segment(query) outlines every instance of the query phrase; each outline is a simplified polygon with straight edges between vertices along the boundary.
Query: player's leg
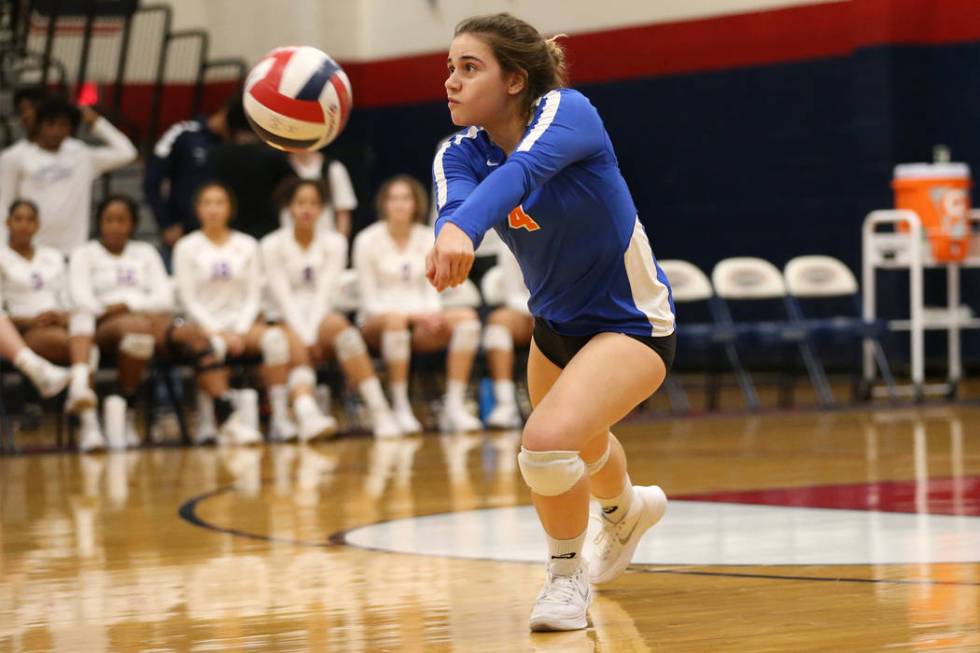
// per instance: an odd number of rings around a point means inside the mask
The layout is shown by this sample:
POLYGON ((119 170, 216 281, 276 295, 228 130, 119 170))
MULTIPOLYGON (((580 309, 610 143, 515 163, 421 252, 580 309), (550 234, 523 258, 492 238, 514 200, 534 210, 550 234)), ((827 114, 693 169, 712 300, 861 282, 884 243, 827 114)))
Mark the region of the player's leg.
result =
POLYGON ((324 317, 319 326, 317 337, 326 358, 336 357, 351 385, 355 386, 371 414, 373 430, 376 437, 395 437, 402 434, 402 430, 389 405, 374 370, 364 339, 359 331, 343 316, 337 313, 331 313, 324 317))
POLYGON ((408 388, 409 370, 412 345, 412 336, 408 328, 408 317, 400 313, 388 313, 368 318, 362 326, 361 331, 366 342, 372 347, 380 351, 386 369, 393 412, 403 433, 416 433, 422 431, 422 426, 412 411, 408 388))
POLYGON ((135 424, 135 406, 136 394, 147 366, 154 353, 155 343, 152 333, 152 323, 148 317, 142 314, 126 313, 106 317, 99 322, 95 331, 95 341, 101 351, 117 351, 117 378, 116 389, 103 403, 103 419, 106 438, 110 447, 119 448, 139 445, 139 440, 135 424))
POLYGON ((0 355, 10 361, 33 382, 42 396, 49 397, 56 395, 67 385, 69 378, 68 370, 55 366, 34 352, 26 345, 14 326, 7 316, 0 314, 0 355))
POLYGON ((503 307, 496 310, 489 316, 483 335, 483 344, 494 388, 495 406, 487 418, 487 425, 492 428, 518 428, 521 424, 521 414, 517 403, 513 373, 515 344, 526 345, 530 342, 534 319, 527 314, 510 308, 503 307))
POLYGON ((47 360, 59 366, 68 365, 70 356, 69 349, 69 338, 67 329, 61 326, 32 327, 23 333, 24 342, 33 351, 47 360))
POLYGON ((475 310, 467 308, 445 310, 444 315, 449 333, 446 371, 447 383, 443 410, 440 416, 440 429, 444 431, 474 431, 481 430, 483 426, 479 419, 466 408, 465 397, 471 374, 473 363, 478 349, 482 328, 475 310))
POLYGON ((546 358, 537 345, 533 345, 529 362, 529 387, 535 407, 525 426, 519 463, 525 479, 532 491, 532 499, 548 538, 550 559, 548 580, 531 617, 532 629, 550 630, 583 628, 586 624, 585 614, 590 598, 586 568, 580 563, 588 522, 590 482, 587 463, 595 463, 602 454, 595 454, 593 442, 600 433, 608 440, 608 429, 658 388, 666 374, 666 367, 658 354, 644 344, 624 335, 607 333, 595 336, 573 357, 554 380, 557 366, 546 358), (632 361, 630 365, 614 364, 624 360, 632 361), (584 461, 580 454, 584 450, 588 458, 584 461))

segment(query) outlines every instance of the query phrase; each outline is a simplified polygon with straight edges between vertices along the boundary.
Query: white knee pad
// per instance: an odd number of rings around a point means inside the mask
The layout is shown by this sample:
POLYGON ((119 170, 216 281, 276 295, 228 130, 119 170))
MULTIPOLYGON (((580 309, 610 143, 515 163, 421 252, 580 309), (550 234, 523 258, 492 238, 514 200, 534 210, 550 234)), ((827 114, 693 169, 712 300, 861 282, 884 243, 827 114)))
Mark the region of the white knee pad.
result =
POLYGON ((509 352, 513 350, 514 345, 512 335, 509 329, 502 325, 491 324, 484 329, 483 338, 483 347, 485 351, 497 350, 509 352))
POLYGON ((221 336, 215 335, 209 336, 209 343, 216 363, 222 363, 225 361, 227 354, 227 343, 221 336))
POLYGON ((69 334, 72 336, 90 336, 94 334, 95 330, 95 319, 92 314, 84 311, 78 311, 71 314, 69 321, 69 334))
POLYGON ((385 361, 398 362, 403 362, 409 360, 411 343, 411 337, 408 330, 400 330, 396 331, 384 331, 381 340, 381 349, 382 357, 385 361))
POLYGON ((100 351, 98 347, 93 344, 90 348, 89 357, 89 369, 93 372, 98 370, 100 361, 100 351))
POLYGON ((264 364, 271 366, 283 365, 289 362, 289 341, 284 331, 278 327, 272 327, 263 332, 260 343, 264 364))
POLYGON ((338 334, 335 339, 333 345, 336 351, 338 360, 342 362, 355 357, 359 356, 367 351, 364 341, 359 331, 353 327, 348 327, 338 334))
POLYGON ((119 352, 136 359, 146 360, 152 357, 154 349, 154 337, 149 334, 131 333, 124 335, 120 341, 118 346, 119 352))
POLYGON ((587 464, 588 471, 591 476, 599 472, 607 463, 610 457, 611 451, 611 445, 607 436, 607 445, 603 453, 597 460, 587 464))
POLYGON ((450 352, 465 351, 473 351, 477 349, 480 340, 481 324, 477 321, 474 320, 458 323, 453 330, 448 348, 450 352))
POLYGON ((586 466, 576 451, 530 451, 522 447, 517 459, 525 482, 534 493, 544 496, 555 496, 565 493, 573 487, 586 472, 586 466))
POLYGON ((313 389, 316 384, 316 377, 312 368, 303 364, 294 368, 289 374, 287 383, 290 390, 294 390, 298 388, 306 388, 313 389))

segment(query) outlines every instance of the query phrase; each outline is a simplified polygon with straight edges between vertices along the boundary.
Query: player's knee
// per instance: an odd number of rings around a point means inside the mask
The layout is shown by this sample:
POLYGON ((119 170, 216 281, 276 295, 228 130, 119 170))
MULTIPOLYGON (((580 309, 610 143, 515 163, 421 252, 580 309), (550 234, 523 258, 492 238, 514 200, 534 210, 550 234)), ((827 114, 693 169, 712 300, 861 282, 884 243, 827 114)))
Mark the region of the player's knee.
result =
POLYGON ((411 335, 407 329, 384 331, 381 340, 381 351, 383 359, 390 363, 398 363, 408 361, 411 354, 411 335))
POLYGON ((290 350, 288 337, 281 327, 269 327, 262 335, 260 343, 264 364, 271 366, 286 365, 290 359, 290 350))
POLYGON ((147 333, 141 333, 131 332, 125 334, 120 340, 118 348, 119 352, 131 358, 142 360, 147 360, 152 357, 154 349, 154 340, 153 336, 147 333))
POLYGON ((96 323, 95 318, 91 313, 80 311, 71 314, 69 321, 69 334, 72 336, 93 336, 95 332, 95 327, 96 323))
POLYGON ((364 341, 359 331, 353 327, 349 326, 342 330, 336 337, 333 344, 338 360, 342 362, 359 356, 366 353, 367 349, 364 341))
POLYGON ((570 445, 575 442, 573 425, 555 415, 548 416, 536 411, 530 415, 525 425, 522 436, 522 445, 527 449, 540 451, 578 449, 570 445))
POLYGON ((313 388, 316 384, 316 378, 314 370, 310 367, 305 365, 296 367, 290 371, 287 382, 288 387, 291 391, 300 390, 308 390, 313 388))
POLYGON ((387 331, 408 329, 408 319, 406 315, 401 313, 385 313, 382 318, 383 330, 387 331))
POLYGON ((325 330, 332 333, 338 333, 350 327, 350 322, 343 315, 336 313, 330 313, 323 318, 320 326, 321 330, 325 330))
POLYGON ((523 447, 517 459, 523 478, 532 492, 544 496, 555 496, 563 494, 571 489, 583 476, 586 472, 586 466, 577 452, 558 450, 542 451, 530 450, 523 447))
POLYGON ((474 319, 460 322, 453 327, 448 348, 450 352, 454 352, 475 351, 479 345, 481 329, 481 326, 478 320, 474 319))
POLYGON ((483 346, 486 351, 498 350, 507 352, 512 351, 514 346, 513 337, 510 330, 505 325, 491 323, 484 329, 483 338, 483 346))

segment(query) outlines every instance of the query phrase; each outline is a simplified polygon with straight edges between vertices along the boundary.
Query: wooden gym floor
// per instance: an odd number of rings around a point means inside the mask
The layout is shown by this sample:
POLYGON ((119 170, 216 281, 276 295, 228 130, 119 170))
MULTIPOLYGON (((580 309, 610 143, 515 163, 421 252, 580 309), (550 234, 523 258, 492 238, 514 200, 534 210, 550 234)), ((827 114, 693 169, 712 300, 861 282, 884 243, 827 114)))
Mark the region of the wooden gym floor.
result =
POLYGON ((249 449, 165 448, 82 456, 70 452, 0 458, 0 653, 40 651, 762 651, 980 651, 980 405, 962 403, 897 409, 814 411, 631 421, 618 429, 630 456, 633 481, 661 484, 672 499, 666 519, 645 537, 635 564, 617 583, 599 592, 591 611, 593 627, 580 633, 530 634, 526 620, 542 579, 542 545, 514 459, 520 434, 431 435, 386 442, 349 438, 307 446, 279 445, 249 449))

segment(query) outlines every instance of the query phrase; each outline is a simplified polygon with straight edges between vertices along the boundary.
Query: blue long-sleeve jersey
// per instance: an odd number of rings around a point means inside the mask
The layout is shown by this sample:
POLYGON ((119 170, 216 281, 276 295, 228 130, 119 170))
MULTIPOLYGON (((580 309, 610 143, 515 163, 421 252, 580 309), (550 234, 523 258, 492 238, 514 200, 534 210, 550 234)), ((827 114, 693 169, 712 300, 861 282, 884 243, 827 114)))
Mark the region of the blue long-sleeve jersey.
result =
POLYGON ((438 214, 436 234, 448 220, 458 226, 478 245, 486 231, 493 227, 516 256, 531 294, 529 310, 559 334, 584 335, 607 331, 646 336, 665 336, 674 332, 674 308, 668 280, 657 264, 600 116, 585 96, 575 90, 564 88, 548 92, 537 101, 534 114, 519 145, 509 157, 478 127, 470 127, 449 138, 437 152, 432 169, 438 214))

